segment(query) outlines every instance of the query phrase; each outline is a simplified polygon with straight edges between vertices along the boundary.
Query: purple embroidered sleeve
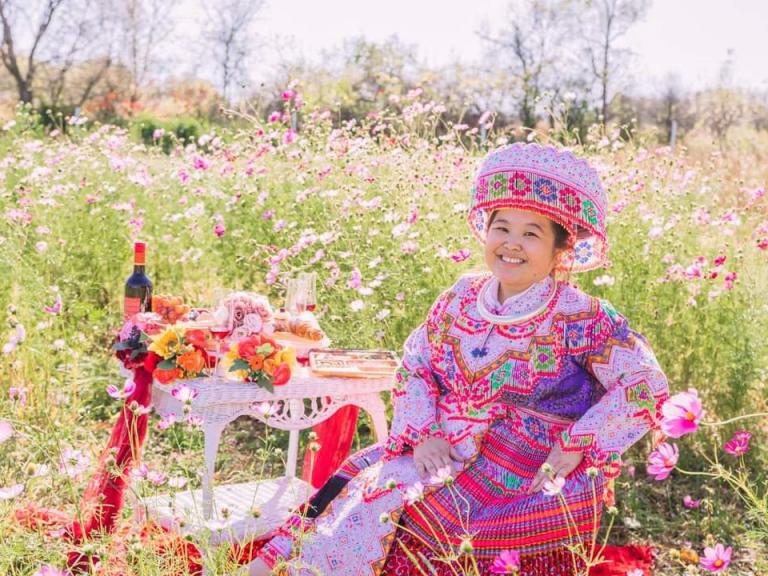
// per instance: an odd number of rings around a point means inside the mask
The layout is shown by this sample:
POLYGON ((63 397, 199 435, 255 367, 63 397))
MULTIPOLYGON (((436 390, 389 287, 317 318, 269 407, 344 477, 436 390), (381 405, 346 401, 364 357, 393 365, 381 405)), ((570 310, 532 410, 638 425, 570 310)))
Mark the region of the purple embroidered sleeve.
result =
POLYGON ((582 366, 598 380, 605 392, 599 400, 589 408, 583 416, 562 433, 560 445, 565 450, 584 450, 587 464, 601 469, 609 478, 618 476, 620 469, 620 455, 650 430, 658 427, 661 407, 668 394, 667 380, 650 348, 642 336, 630 329, 626 320, 621 316, 606 302, 601 302, 601 314, 596 323, 592 349, 578 358, 582 366))

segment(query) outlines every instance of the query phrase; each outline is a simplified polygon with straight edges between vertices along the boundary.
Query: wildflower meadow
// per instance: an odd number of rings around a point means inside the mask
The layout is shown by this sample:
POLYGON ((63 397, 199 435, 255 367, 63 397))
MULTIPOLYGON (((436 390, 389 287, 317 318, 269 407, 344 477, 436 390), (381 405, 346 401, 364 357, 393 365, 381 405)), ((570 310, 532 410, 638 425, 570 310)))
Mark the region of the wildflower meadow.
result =
MULTIPOLYGON (((297 92, 290 91, 267 119, 241 115, 197 138, 184 141, 156 126, 148 136, 139 124, 120 127, 61 116, 59 127, 46 130, 36 113, 24 106, 0 130, 0 479, 0 575, 60 574, 72 546, 42 524, 33 529, 18 523, 16 512, 31 502, 79 515, 77 506, 122 404, 119 366, 110 347, 122 323, 123 284, 130 271, 133 240, 147 241, 147 269, 157 293, 177 295, 195 306, 212 306, 220 289, 254 291, 280 304, 288 278, 309 270, 318 274, 318 318, 336 347, 400 350, 407 335, 421 322, 435 297, 465 272, 483 269, 481 250, 465 222, 473 173, 485 151, 516 138, 567 145, 599 167, 609 198, 610 266, 569 279, 587 292, 607 299, 648 339, 668 377, 673 395, 664 408, 663 438, 645 438, 627 454, 616 487, 616 506, 604 516, 608 543, 644 543, 657 549, 656 573, 666 575, 722 573, 745 575, 768 574, 768 345, 768 196, 768 143, 764 134, 744 132, 724 146, 703 136, 668 148, 629 126, 613 129, 594 126, 583 139, 558 128, 517 134, 493 128, 493 118, 482 118, 482 127, 443 122, 440 104, 412 91, 396 109, 372 113, 362 120, 341 120, 330 111, 297 106, 297 92)), ((138 496, 199 487, 203 440, 200 421, 174 421, 153 412, 141 464, 132 474, 131 491, 138 496)), ((226 430, 215 473, 217 483, 252 480, 282 474, 288 436, 243 417, 226 430)), ((79 545, 100 559, 97 573, 145 576, 185 572, 172 552, 147 548, 128 528, 134 511, 128 498, 116 533, 79 545)), ((230 574, 234 568, 215 546, 202 546, 209 574, 230 574)), ((372 424, 361 415, 353 449, 373 443, 372 424)), ((499 573, 514 573, 514 556, 511 552, 498 558, 499 573)), ((418 487, 403 495, 417 500, 418 487)), ((471 555, 471 543, 456 554, 471 555)))

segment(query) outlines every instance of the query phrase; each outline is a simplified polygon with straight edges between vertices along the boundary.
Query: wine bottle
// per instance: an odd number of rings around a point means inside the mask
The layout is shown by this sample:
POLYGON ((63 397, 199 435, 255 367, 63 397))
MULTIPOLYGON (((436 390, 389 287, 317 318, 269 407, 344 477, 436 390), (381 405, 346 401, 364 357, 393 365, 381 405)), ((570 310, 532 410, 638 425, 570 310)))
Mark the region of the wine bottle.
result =
POLYGON ((134 272, 127 280, 125 284, 124 303, 124 318, 127 319, 140 312, 151 311, 152 291, 153 284, 145 273, 146 243, 138 241, 134 243, 134 272))

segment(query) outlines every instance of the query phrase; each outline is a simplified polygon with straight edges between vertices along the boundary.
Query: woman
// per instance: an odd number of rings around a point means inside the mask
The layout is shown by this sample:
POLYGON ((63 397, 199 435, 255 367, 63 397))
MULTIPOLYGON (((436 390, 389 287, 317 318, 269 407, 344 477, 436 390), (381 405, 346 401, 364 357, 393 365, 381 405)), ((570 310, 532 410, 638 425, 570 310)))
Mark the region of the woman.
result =
POLYGON ((521 575, 571 575, 579 564, 567 546, 590 541, 608 492, 609 480, 619 473, 620 455, 658 422, 660 406, 668 395, 667 381, 648 345, 609 304, 555 278, 557 271, 582 271, 602 266, 607 248, 605 232, 606 198, 596 171, 569 152, 536 145, 514 144, 488 154, 476 178, 468 221, 483 246, 490 274, 463 277, 436 300, 425 322, 408 338, 394 393, 395 415, 389 440, 352 456, 313 498, 303 513, 290 519, 250 566, 250 574, 263 575, 275 567, 285 574, 368 575, 404 575, 430 573, 453 574, 440 559, 454 550, 472 551, 480 574, 486 574, 501 551, 519 552, 521 575))

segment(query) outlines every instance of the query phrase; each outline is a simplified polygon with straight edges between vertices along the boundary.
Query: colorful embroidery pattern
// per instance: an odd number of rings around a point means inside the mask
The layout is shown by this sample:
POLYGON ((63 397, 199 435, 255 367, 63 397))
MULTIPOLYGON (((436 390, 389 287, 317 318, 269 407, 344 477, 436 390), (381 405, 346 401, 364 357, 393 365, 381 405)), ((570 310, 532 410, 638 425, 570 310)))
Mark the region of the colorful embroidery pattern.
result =
POLYGON ((482 241, 485 235, 489 217, 493 211, 505 208, 515 208, 532 211, 544 215, 565 227, 574 239, 578 238, 578 249, 571 266, 572 271, 582 271, 600 267, 604 262, 607 251, 607 240, 605 232, 606 198, 598 173, 585 160, 575 157, 572 153, 549 146, 533 144, 517 143, 500 148, 487 156, 475 179, 472 195, 472 204, 468 218, 473 233, 482 241))
MULTIPOLYGON (((541 494, 527 495, 524 491, 554 445, 585 452, 581 466, 568 477, 564 490, 571 514, 587 538, 594 522, 592 483, 585 470, 593 465, 603 472, 596 477, 598 498, 607 497, 608 480, 620 471, 620 454, 658 423, 660 405, 668 394, 666 380, 647 344, 607 302, 595 299, 566 284, 559 284, 553 306, 534 322, 529 335, 510 334, 508 326, 491 324, 477 316, 476 299, 487 277, 466 277, 438 298, 427 319, 407 340, 393 393, 394 417, 387 442, 342 467, 338 476, 349 483, 307 528, 310 537, 302 544, 301 562, 337 576, 390 574, 391 562, 402 561, 396 541, 403 541, 404 535, 378 519, 383 515, 398 520, 429 543, 434 534, 404 502, 400 490, 388 488, 391 479, 404 488, 420 481, 410 451, 427 437, 445 437, 465 459, 465 469, 455 475, 454 486, 469 507, 457 512, 453 497, 438 487, 427 490, 423 505, 427 517, 436 516, 451 536, 463 534, 462 522, 468 517, 479 561, 491 561, 500 550, 515 549, 527 560, 531 575, 568 574, 572 564, 560 560, 569 540, 558 500, 541 494)), ((291 528, 287 524, 265 551, 272 561, 291 554, 291 528)), ((304 576, 304 570, 288 571, 290 575, 304 576)))

